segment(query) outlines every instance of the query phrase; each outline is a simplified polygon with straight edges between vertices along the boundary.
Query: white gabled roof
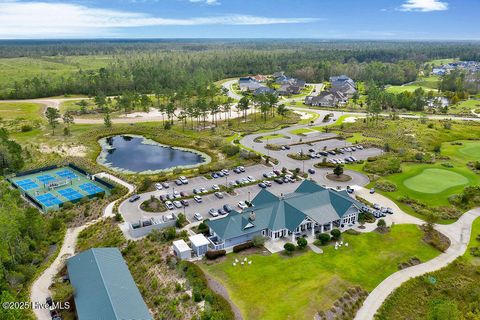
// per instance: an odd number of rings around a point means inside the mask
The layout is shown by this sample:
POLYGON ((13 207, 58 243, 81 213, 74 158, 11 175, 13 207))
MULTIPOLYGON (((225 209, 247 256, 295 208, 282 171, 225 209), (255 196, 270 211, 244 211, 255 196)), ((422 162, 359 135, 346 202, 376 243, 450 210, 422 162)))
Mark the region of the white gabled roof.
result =
POLYGON ((193 246, 198 247, 204 246, 209 244, 210 243, 208 239, 202 234, 197 234, 193 236, 188 237, 193 246))
POLYGON ((184 240, 178 240, 173 242, 173 246, 178 249, 179 252, 184 252, 191 251, 191 249, 188 245, 184 240))

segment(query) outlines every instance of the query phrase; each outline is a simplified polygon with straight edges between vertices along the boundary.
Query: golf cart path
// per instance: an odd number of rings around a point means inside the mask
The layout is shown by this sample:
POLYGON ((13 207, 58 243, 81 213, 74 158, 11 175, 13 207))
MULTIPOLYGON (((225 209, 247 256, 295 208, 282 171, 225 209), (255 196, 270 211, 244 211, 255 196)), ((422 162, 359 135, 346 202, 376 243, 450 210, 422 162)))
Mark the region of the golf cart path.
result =
MULTIPOLYGON (((30 292, 30 301, 32 302, 45 303, 50 294, 49 288, 52 283, 54 278, 58 273, 67 259, 75 254, 75 249, 79 233, 86 228, 108 217, 113 217, 113 208, 118 199, 106 205, 102 217, 87 223, 81 226, 67 229, 62 246, 57 256, 50 266, 33 282, 30 292)), ((97 176, 109 178, 111 180, 128 188, 128 194, 132 193, 135 189, 134 186, 118 178, 107 173, 101 172, 97 176)), ((52 320, 48 309, 33 309, 34 314, 38 320, 52 320)))
POLYGON ((373 319, 376 313, 383 303, 393 291, 412 278, 420 276, 424 274, 438 270, 446 266, 465 253, 470 239, 472 225, 475 219, 480 217, 480 208, 476 208, 465 213, 454 223, 449 225, 436 225, 435 228, 448 237, 451 241, 451 245, 446 251, 435 258, 424 263, 401 270, 391 275, 384 280, 370 293, 357 313, 355 317, 356 320, 362 320, 373 319))

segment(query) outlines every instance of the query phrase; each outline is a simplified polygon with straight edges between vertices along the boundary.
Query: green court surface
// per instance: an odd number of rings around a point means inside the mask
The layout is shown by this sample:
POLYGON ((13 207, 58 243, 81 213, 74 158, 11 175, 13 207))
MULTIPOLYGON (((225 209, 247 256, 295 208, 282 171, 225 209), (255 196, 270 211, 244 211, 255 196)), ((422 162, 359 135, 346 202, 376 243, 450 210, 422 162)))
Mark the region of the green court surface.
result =
POLYGON ((469 180, 462 175, 448 170, 432 168, 423 170, 420 174, 405 180, 403 183, 406 187, 414 191, 429 194, 436 194, 444 191, 450 188, 454 187, 468 184, 469 180))

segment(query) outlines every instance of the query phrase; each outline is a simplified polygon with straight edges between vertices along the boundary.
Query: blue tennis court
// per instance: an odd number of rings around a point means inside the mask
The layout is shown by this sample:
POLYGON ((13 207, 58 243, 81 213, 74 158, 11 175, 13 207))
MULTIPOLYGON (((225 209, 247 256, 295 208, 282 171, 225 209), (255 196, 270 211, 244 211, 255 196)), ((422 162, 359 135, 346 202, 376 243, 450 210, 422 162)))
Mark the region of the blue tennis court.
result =
POLYGON ((33 189, 38 188, 38 185, 30 179, 24 179, 26 180, 17 181, 16 184, 18 186, 24 190, 29 190, 33 189))
POLYGON ((46 183, 48 183, 55 180, 55 178, 48 174, 44 175, 42 175, 37 177, 37 179, 41 182, 45 184, 46 183))
POLYGON ((104 191, 103 189, 99 187, 94 184, 89 182, 78 186, 78 187, 89 195, 92 195, 100 193, 104 191))
POLYGON ((56 174, 62 178, 67 179, 73 179, 77 177, 77 175, 73 172, 71 170, 65 169, 63 170, 56 173, 56 174))
POLYGON ((67 189, 62 189, 57 191, 60 195, 66 198, 70 201, 72 201, 80 199, 84 197, 82 194, 71 188, 65 188, 67 189))
POLYGON ((46 207, 51 207, 53 206, 62 204, 63 202, 51 194, 49 193, 47 193, 36 197, 37 201, 38 201, 43 205, 46 207))

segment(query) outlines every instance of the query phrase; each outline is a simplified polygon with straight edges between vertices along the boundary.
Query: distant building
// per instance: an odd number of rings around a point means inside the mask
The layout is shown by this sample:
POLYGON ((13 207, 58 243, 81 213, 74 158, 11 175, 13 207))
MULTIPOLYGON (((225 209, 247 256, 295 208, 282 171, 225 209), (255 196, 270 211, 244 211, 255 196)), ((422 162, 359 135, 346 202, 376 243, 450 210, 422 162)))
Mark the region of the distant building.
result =
POLYGON ((184 240, 176 240, 178 241, 173 241, 172 246, 175 255, 181 260, 186 260, 191 259, 192 250, 184 240))
POLYGON ((350 78, 344 75, 339 76, 331 77, 330 76, 330 80, 332 87, 332 89, 342 92, 347 98, 352 98, 353 96, 357 91, 355 87, 355 82, 350 78))
POLYGON ((67 267, 70 281, 74 289, 74 298, 78 320, 105 319, 113 320, 136 319, 149 320, 153 319, 138 289, 120 252, 117 248, 93 248, 78 254, 72 257, 67 260, 67 267))
POLYGON ((254 79, 259 82, 265 82, 267 79, 267 77, 263 75, 258 75, 254 76, 254 79))
POLYGON ((318 94, 320 95, 314 96, 307 96, 305 99, 304 103, 307 105, 321 107, 335 107, 339 105, 338 94, 335 94, 329 91, 325 91, 318 94))
POLYGON ((299 94, 301 92, 301 88, 298 86, 287 83, 287 84, 282 85, 277 91, 278 91, 278 94, 283 95, 299 94))
POLYGON ((277 91, 275 91, 275 90, 265 86, 261 86, 254 91, 254 95, 256 96, 264 94, 272 94, 277 95, 277 91))
POLYGON ((259 88, 263 86, 258 81, 251 77, 245 77, 239 79, 239 86, 241 91, 247 91, 252 92, 259 88))
POLYGON ((211 247, 215 249, 225 249, 251 240, 256 236, 263 236, 273 240, 284 238, 294 242, 297 237, 330 231, 334 228, 340 228, 356 224, 358 220, 358 215, 362 205, 348 195, 347 191, 338 191, 324 188, 309 180, 304 180, 293 193, 279 197, 264 189, 252 200, 253 207, 247 208, 241 213, 233 211, 226 217, 204 222, 209 226, 211 247))

